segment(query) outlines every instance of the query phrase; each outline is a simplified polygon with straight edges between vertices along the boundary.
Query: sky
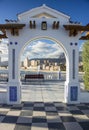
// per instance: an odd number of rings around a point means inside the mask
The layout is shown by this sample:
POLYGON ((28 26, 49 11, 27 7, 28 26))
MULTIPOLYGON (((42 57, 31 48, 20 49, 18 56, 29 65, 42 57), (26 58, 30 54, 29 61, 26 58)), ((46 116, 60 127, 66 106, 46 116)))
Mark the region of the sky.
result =
POLYGON ((87 25, 85 24, 89 23, 89 14, 88 16, 89 8, 89 0, 0 0, 0 23, 4 23, 5 21, 5 19, 17 19, 17 16, 15 16, 19 13, 21 13, 36 7, 38 7, 44 4, 45 4, 50 7, 66 14, 70 16, 73 21, 78 21, 82 23, 83 25, 87 25))
POLYGON ((60 55, 61 54, 65 51, 59 46, 58 45, 58 44, 53 42, 53 41, 46 39, 41 39, 39 40, 34 41, 29 44, 27 44, 29 45, 25 47, 23 51, 23 55, 21 60, 24 61, 22 60, 26 58, 24 57, 27 57, 31 59, 35 58, 33 57, 38 58, 43 58, 41 57, 48 58, 56 58, 54 57, 58 58, 60 55))
MULTIPOLYGON (((85 25, 89 23, 89 0, 0 0, 0 24, 5 23, 5 19, 9 19, 16 20, 17 18, 17 14, 24 12, 33 8, 35 8, 43 5, 44 4, 45 4, 51 8, 52 8, 65 14, 71 17, 71 20, 74 21, 81 22, 82 25, 85 25)), ((39 40, 38 42, 37 40, 37 45, 36 45, 38 48, 38 44, 40 41, 40 43, 42 42, 43 44, 40 44, 44 46, 44 41, 39 40)), ((2 49, 1 44, 0 46, 0 50, 3 50, 5 49, 3 49, 2 49)), ((4 45, 3 45, 2 44, 3 48, 4 48, 4 46, 5 45, 6 48, 6 42, 5 43, 4 45)), ((3 56, 3 57, 7 54, 8 50, 5 55, 4 53, 3 56)), ((84 41, 81 41, 81 45, 82 43, 84 41)), ((50 52, 52 51, 50 48, 50 52)), ((57 53, 55 51, 53 52, 57 53)), ((55 50, 55 48, 53 49, 55 50)), ((1 51, 3 52, 5 51, 1 51)), ((46 43, 47 45, 47 42, 46 43)), ((27 49, 28 51, 28 48, 27 49)), ((60 48, 59 49, 60 51, 60 48)), ((56 54, 55 55, 56 57, 56 54)))

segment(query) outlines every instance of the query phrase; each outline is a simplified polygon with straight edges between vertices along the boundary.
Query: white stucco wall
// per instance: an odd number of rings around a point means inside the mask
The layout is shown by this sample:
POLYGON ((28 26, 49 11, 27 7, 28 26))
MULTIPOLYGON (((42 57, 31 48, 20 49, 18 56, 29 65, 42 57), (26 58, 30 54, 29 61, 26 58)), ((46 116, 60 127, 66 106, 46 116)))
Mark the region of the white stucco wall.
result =
MULTIPOLYGON (((69 21, 69 17, 60 13, 55 14, 55 11, 48 8, 44 8, 43 6, 40 11, 37 9, 30 12, 24 13, 18 17, 19 19, 18 23, 24 23, 26 26, 19 30, 19 36, 15 36, 11 35, 11 34, 10 30, 7 30, 7 35, 9 38, 9 42, 12 42, 12 44, 9 44, 9 60, 10 58, 9 67, 9 82, 11 82, 11 84, 16 83, 20 82, 20 68, 19 70, 20 64, 20 60, 22 52, 25 46, 31 42, 37 39, 44 38, 53 40, 55 42, 61 46, 64 50, 66 58, 66 67, 67 65, 66 71, 67 75, 66 76, 66 82, 65 86, 66 86, 65 92, 65 96, 66 102, 71 102, 70 99, 70 92, 71 86, 77 86, 78 88, 78 99, 79 101, 80 91, 78 77, 78 44, 76 46, 75 43, 78 43, 78 38, 79 40, 80 34, 80 33, 74 37, 74 36, 69 37, 69 31, 66 31, 63 25, 70 24, 69 21), (33 16, 38 14, 41 13, 42 13, 42 11, 47 13, 57 18, 43 18, 45 17, 39 18, 33 18, 33 16), (13 62, 12 55, 12 50, 15 49, 15 77, 16 78, 12 79, 12 60, 13 62), (29 27, 29 23, 30 19, 31 21, 35 20, 36 24, 36 28, 34 29, 30 29, 29 27), (52 25, 54 21, 59 21, 59 29, 54 29, 53 30, 52 25), (46 21, 47 23, 47 30, 43 30, 41 29, 41 25, 42 21, 46 21), (75 51, 74 64, 73 66, 73 50, 75 51), (74 65, 75 74, 75 78, 73 78, 73 67, 74 65), (17 44, 14 43, 18 42, 17 43, 17 44), (69 44, 72 43, 72 45, 69 44), (47 9, 49 10, 46 10, 47 9)), ((9 84, 10 86, 10 83, 9 84)))

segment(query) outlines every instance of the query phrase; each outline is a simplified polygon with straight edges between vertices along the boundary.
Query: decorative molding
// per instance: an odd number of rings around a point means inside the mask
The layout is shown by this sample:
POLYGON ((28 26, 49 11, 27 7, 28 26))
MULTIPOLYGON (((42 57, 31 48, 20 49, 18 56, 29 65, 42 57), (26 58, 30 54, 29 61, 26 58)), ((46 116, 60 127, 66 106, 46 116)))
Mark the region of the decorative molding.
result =
POLYGON ((73 44, 71 41, 70 45, 72 46, 73 44))
POLYGON ((12 79, 15 79, 15 49, 12 49, 12 79))
POLYGON ((52 25, 52 28, 55 29, 59 29, 59 21, 54 21, 52 25))
POLYGON ((72 64, 73 67, 72 71, 73 69, 73 79, 75 79, 75 50, 73 48, 72 56, 73 62, 72 60, 73 66, 72 64))
POLYGON ((54 9, 49 7, 45 5, 46 6, 42 5, 44 6, 37 7, 27 11, 20 14, 18 14, 18 19, 20 19, 26 16, 30 16, 28 17, 32 18, 44 13, 49 15, 54 18, 59 18, 60 16, 67 19, 70 19, 70 16, 67 15, 54 9))
POLYGON ((41 29, 43 30, 47 30, 47 22, 45 21, 44 20, 41 24, 41 29))
MULTIPOLYGON (((69 36, 76 36, 78 33, 79 31, 80 33, 85 31, 89 31, 89 25, 83 26, 79 24, 70 24, 68 25, 63 25, 65 29, 65 30, 69 31, 69 36)), ((87 39, 87 41, 89 37, 82 36, 80 39, 80 40, 84 40, 87 39)))
POLYGON ((79 43, 75 43, 75 46, 79 45, 77 44, 79 43))
POLYGON ((10 46, 11 45, 14 43, 10 42, 10 46))
POLYGON ((3 29, 0 29, 0 31, 3 33, 1 34, 0 35, 0 39, 4 38, 8 38, 6 35, 6 30, 2 28, 3 29))
MULTIPOLYGON (((1 29, 6 30, 4 29, 9 30, 10 30, 11 34, 11 35, 15 36, 19 36, 19 29, 21 29, 26 25, 24 24, 13 23, 10 23, 6 24, 0 24, 0 30, 3 30, 1 29)), ((6 34, 4 32, 5 37, 3 38, 7 38, 6 34)))
POLYGON ((78 99, 78 87, 76 86, 71 86, 70 89, 70 97, 71 101, 77 101, 78 99))
POLYGON ((17 100, 17 87, 15 86, 10 86, 9 89, 9 101, 14 102, 18 101, 17 100))
POLYGON ((35 21, 31 21, 30 19, 29 25, 30 29, 35 29, 36 27, 36 22, 35 21))

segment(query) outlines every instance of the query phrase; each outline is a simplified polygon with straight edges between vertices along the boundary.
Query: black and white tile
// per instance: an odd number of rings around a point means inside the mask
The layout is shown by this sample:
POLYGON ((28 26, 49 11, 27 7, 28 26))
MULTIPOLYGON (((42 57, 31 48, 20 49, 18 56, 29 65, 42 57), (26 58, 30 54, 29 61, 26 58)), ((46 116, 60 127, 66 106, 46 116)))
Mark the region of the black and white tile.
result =
POLYGON ((19 105, 0 105, 0 130, 2 129, 5 130, 89 130, 89 104, 81 104, 69 105, 59 102, 23 102, 19 105))

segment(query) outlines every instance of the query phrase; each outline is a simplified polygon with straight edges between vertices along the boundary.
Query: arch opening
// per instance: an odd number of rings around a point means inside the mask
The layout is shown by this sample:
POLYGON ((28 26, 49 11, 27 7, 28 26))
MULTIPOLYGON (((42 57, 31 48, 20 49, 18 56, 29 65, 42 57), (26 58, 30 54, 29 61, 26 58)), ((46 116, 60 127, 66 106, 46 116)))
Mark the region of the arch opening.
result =
MULTIPOLYGON (((31 98, 34 94, 33 93, 31 97, 31 93, 32 93, 31 89, 37 90, 37 87, 39 91, 39 87, 41 88, 40 91, 41 94, 40 101, 48 99, 47 100, 51 101, 51 98, 47 99, 48 98, 44 99, 46 98, 43 96, 45 92, 49 93, 50 91, 51 96, 54 95, 56 95, 57 98, 54 98, 53 101, 59 100, 57 101, 63 101, 64 99, 64 83, 66 80, 66 69, 68 65, 68 57, 67 52, 63 45, 59 42, 58 41, 51 38, 44 37, 42 38, 43 37, 39 38, 32 39, 26 43, 22 49, 21 48, 20 57, 20 61, 19 65, 20 69, 20 74, 22 85, 22 101, 32 100, 31 99, 31 98), (28 94, 28 99, 23 99, 25 93, 23 92, 25 91, 24 89, 26 86, 30 94, 30 99, 28 94), (37 78, 36 79, 36 75, 43 75, 43 77, 37 78), (27 77, 29 74, 29 78, 27 77), (52 91, 55 93, 51 93, 52 91), (33 76, 34 74, 34 78, 33 76), (48 89, 49 87, 49 90, 48 89)), ((39 96, 34 99, 34 100, 39 101, 39 96)), ((35 94, 35 91, 34 92, 35 94)), ((49 94, 48 95, 49 97, 49 94)))

